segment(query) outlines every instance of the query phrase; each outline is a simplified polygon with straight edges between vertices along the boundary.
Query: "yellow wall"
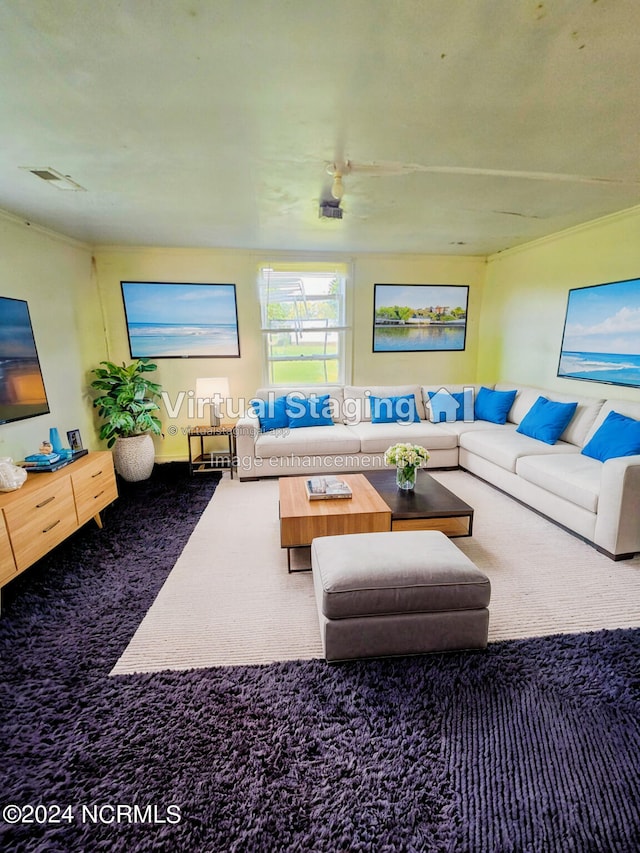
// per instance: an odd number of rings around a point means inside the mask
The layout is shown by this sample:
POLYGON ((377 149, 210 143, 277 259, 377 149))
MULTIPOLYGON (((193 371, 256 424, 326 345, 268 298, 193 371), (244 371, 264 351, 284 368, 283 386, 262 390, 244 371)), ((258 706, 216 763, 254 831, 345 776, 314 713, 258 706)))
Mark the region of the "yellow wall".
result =
POLYGON ((569 288, 579 287, 640 277, 640 208, 635 208, 490 257, 488 261, 487 277, 483 296, 478 367, 478 381, 513 381, 580 395, 637 400, 640 396, 637 388, 558 378, 557 371, 569 288))
POLYGON ((57 427, 65 447, 67 430, 79 429, 85 446, 96 448, 93 417, 86 396, 86 364, 94 357, 102 357, 103 348, 100 315, 96 284, 91 272, 91 254, 88 248, 4 214, 0 214, 0 295, 27 300, 51 413, 12 423, 0 425, 0 456, 8 456, 17 461, 36 451, 43 440, 48 438, 50 427, 57 427))
MULTIPOLYGON (((347 263, 352 272, 350 306, 353 322, 352 374, 354 383, 428 382, 432 379, 439 382, 474 381, 477 350, 477 335, 485 267, 485 259, 423 256, 357 256, 353 258, 316 256, 315 261, 347 263), (470 286, 469 325, 466 351, 459 353, 372 354, 373 289, 374 283, 401 283, 466 284, 470 286)), ((159 359, 156 376, 174 407, 181 391, 185 401, 176 418, 170 418, 164 406, 161 413, 165 438, 155 439, 157 459, 185 458, 187 445, 185 435, 187 427, 206 422, 189 416, 189 391, 194 391, 197 376, 228 376, 232 399, 241 407, 263 383, 259 304, 257 285, 258 268, 266 263, 309 262, 315 260, 307 254, 261 253, 244 251, 112 248, 96 250, 97 277, 104 311, 109 358, 118 362, 130 359, 120 284, 122 280, 141 281, 236 283, 241 358, 159 359)))
MULTIPOLYGON (((98 448, 95 416, 88 391, 91 369, 104 359, 130 360, 120 286, 120 280, 236 283, 241 353, 240 359, 160 359, 157 377, 175 404, 178 393, 193 391, 197 376, 228 375, 233 400, 248 400, 263 380, 259 306, 256 281, 260 264, 293 261, 328 261, 348 264, 351 271, 350 309, 353 326, 351 375, 353 384, 445 383, 512 381, 586 395, 639 399, 639 389, 560 379, 556 374, 569 288, 640 276, 640 207, 485 259, 469 257, 401 255, 318 256, 226 250, 103 247, 94 251, 94 261, 89 247, 23 222, 13 215, 0 213, 0 294, 28 300, 52 414, 0 427, 0 454, 18 459, 35 450, 54 425, 64 437, 68 429, 80 428, 86 447, 98 448), (468 284, 470 289, 467 347, 463 352, 372 354, 373 293, 375 284, 468 284)), ((190 417, 185 403, 175 421, 162 412, 165 438, 155 440, 158 460, 186 458, 185 428, 199 421, 190 417)))

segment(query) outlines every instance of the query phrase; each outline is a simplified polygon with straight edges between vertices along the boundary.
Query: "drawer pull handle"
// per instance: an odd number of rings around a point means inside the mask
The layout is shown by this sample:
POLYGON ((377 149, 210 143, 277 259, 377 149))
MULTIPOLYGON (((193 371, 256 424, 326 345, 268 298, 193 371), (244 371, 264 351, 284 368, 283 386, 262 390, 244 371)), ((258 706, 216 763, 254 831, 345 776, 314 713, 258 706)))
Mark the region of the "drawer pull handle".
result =
POLYGON ((37 504, 36 503, 36 508, 41 508, 43 507, 55 499, 55 495, 51 496, 42 502, 37 504))
POLYGON ((101 490, 98 494, 94 496, 94 499, 98 499, 103 493, 104 495, 104 490, 101 490))
POLYGON ((102 470, 99 471, 91 475, 93 479, 101 475, 102 474, 102 470))
POLYGON ((50 531, 61 522, 59 518, 58 520, 54 522, 47 527, 42 530, 43 535, 44 534, 50 531))

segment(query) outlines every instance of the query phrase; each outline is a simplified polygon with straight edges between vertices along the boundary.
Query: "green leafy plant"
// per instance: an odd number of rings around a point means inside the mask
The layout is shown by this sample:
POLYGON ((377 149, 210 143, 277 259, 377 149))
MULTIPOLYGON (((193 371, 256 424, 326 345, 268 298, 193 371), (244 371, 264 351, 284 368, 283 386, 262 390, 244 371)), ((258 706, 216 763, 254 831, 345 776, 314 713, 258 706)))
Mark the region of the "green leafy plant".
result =
POLYGON ((90 386, 101 393, 93 402, 93 406, 98 409, 98 413, 105 421, 100 430, 100 438, 107 441, 107 446, 111 448, 119 436, 123 438, 150 432, 157 435, 161 434, 162 425, 155 413, 160 409, 156 401, 161 395, 161 385, 150 381, 144 374, 157 370, 157 365, 146 358, 140 358, 129 364, 118 365, 109 361, 99 362, 105 367, 98 367, 91 371, 96 377, 90 386))

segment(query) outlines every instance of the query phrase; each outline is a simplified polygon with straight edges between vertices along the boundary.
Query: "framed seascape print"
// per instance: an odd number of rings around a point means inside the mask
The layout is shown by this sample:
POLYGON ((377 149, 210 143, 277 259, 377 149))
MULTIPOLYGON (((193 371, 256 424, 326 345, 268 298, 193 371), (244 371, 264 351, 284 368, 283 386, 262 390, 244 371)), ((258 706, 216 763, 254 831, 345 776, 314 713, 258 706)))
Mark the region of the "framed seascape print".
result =
POLYGON ((640 387, 640 279, 632 279, 569 290, 561 350, 557 376, 562 377, 626 386, 640 387))
POLYGON ((121 285, 131 358, 239 357, 240 353, 235 284, 218 284, 139 282, 122 281, 121 285))
POLYGON ((465 350, 467 310, 469 287, 462 285, 422 285, 374 284, 374 291, 373 352, 412 352, 465 350))

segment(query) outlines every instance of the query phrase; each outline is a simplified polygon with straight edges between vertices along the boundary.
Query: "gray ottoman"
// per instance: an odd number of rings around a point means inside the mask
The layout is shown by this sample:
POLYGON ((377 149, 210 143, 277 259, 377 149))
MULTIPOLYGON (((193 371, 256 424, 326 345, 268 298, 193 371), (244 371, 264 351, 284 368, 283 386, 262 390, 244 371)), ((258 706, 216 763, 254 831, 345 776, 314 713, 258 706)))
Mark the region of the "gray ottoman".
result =
POLYGON ((490 580, 443 533, 436 531, 403 531, 330 536, 313 539, 311 550, 313 578, 324 654, 328 661, 462 649, 486 648, 489 622, 490 580))

